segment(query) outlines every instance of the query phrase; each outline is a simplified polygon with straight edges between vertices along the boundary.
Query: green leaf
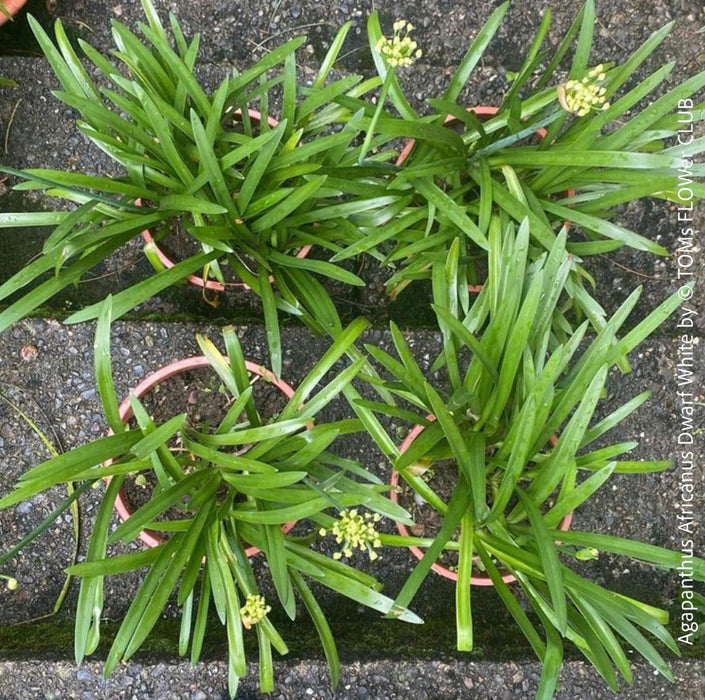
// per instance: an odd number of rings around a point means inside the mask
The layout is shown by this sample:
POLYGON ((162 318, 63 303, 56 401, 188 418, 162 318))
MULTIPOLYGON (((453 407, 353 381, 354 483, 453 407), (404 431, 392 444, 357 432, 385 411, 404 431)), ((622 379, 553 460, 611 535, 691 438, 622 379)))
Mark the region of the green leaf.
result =
MULTIPOLYGON (((105 574, 105 563, 93 578, 82 572, 72 574, 84 577, 80 586, 76 610, 74 641, 74 652, 76 663, 81 663, 85 657, 96 649, 100 634, 100 621, 103 605, 103 582, 102 578, 105 574)), ((115 500, 123 483, 123 477, 118 477, 111 480, 104 493, 90 537, 85 562, 79 566, 89 567, 105 556, 108 532, 115 500)))
POLYGON ((452 536, 470 504, 471 494, 467 482, 463 479, 459 479, 452 495, 440 529, 433 542, 429 547, 422 558, 416 565, 413 571, 404 584, 395 601, 396 605, 406 608, 410 603, 436 561, 441 554, 445 545, 452 536))
MULTIPOLYGON (((0 313, 0 331, 4 330, 25 316, 54 295, 70 284, 76 282, 85 272, 104 260, 114 251, 133 237, 132 231, 122 234, 99 246, 84 256, 80 260, 50 279, 40 284, 0 313)), ((0 296, 13 291, 10 283, 14 284, 14 280, 22 276, 22 271, 12 278, 0 288, 0 296)), ((97 317, 100 311, 97 307, 92 318, 97 317)), ((26 280, 24 284, 30 281, 26 280)))
MULTIPOLYGON (((177 547, 167 569, 143 609, 129 641, 125 649, 123 659, 129 659, 144 641, 160 617, 192 551, 207 521, 211 517, 213 502, 200 509, 188 531, 182 534, 178 532, 172 536, 174 540, 178 540, 179 547, 177 547)), ((123 624, 127 623, 127 615, 123 624)), ((131 606, 128 615, 133 610, 131 606)))
POLYGON ((344 329, 336 335, 333 343, 299 384, 294 394, 280 414, 280 420, 288 419, 298 414, 301 406, 308 398, 316 387, 337 361, 353 347, 356 340, 369 325, 369 321, 364 318, 357 318, 344 329))
POLYGON ((320 274, 350 285, 357 286, 365 286, 366 283, 359 277, 351 272, 325 261, 306 258, 302 258, 292 255, 287 255, 274 251, 270 251, 267 258, 273 263, 281 266, 308 270, 315 273, 320 274))
POLYGON ((267 341, 269 347, 272 370, 277 378, 281 377, 282 358, 282 354, 278 314, 274 292, 270 283, 268 271, 265 267, 261 265, 258 270, 260 286, 260 294, 262 301, 267 341))
POLYGON ((473 70, 482 57, 487 46, 497 31, 509 7, 509 1, 497 7, 478 33, 451 79, 444 95, 443 100, 455 102, 465 87, 473 70))
POLYGON ((225 214, 229 211, 225 206, 194 196, 183 194, 170 194, 159 199, 159 208, 163 210, 174 210, 178 212, 186 212, 211 215, 225 214))
POLYGON ((20 476, 20 484, 35 482, 48 477, 56 484, 65 481, 70 481, 72 474, 100 464, 109 459, 118 457, 124 454, 142 438, 142 433, 138 431, 131 431, 120 434, 113 435, 95 440, 89 444, 81 446, 52 458, 34 467, 20 476))
POLYGON ((482 543, 481 539, 478 539, 475 545, 484 567, 492 582, 495 589, 537 655, 542 660, 544 656, 546 648, 538 633, 522 608, 514 594, 503 580, 494 562, 487 552, 482 543))
POLYGON ((196 334, 196 339, 200 350, 207 359, 210 366, 214 370, 229 392, 236 397, 240 395, 240 388, 238 383, 235 378, 233 370, 229 362, 218 350, 213 342, 200 334, 196 334))
POLYGON ((250 374, 247 368, 246 363, 240 342, 235 328, 231 326, 226 326, 223 330, 223 336, 227 353, 230 360, 230 369, 236 381, 238 391, 237 393, 241 396, 250 391, 245 407, 246 412, 251 425, 255 426, 261 424, 250 385, 250 374))
POLYGON ((111 534, 108 540, 109 545, 121 541, 126 542, 135 537, 146 523, 154 519, 170 507, 179 504, 184 496, 200 487, 207 490, 214 482, 213 475, 201 470, 188 475, 171 487, 154 496, 143 506, 137 510, 125 521, 118 526, 111 534))
POLYGON ((119 413, 119 404, 113 380, 110 347, 110 332, 112 309, 112 302, 110 294, 104 303, 97 323, 94 344, 94 362, 96 381, 102 405, 109 425, 114 433, 124 432, 124 425, 119 413))
POLYGON ((66 212, 0 212, 0 228, 31 227, 53 226, 61 223, 70 215, 66 212))
POLYGON ((434 183, 427 179, 410 179, 413 186, 450 221, 454 224, 481 248, 487 250, 489 246, 487 239, 477 226, 467 215, 466 211, 454 201, 434 183))
POLYGON ((257 188, 265 174, 270 163, 281 141, 283 135, 287 127, 287 121, 282 121, 270 132, 265 132, 268 136, 265 144, 261 147, 255 160, 248 171, 237 198, 237 206, 240 212, 243 216, 248 214, 248 207, 253 197, 257 192, 257 188))
POLYGON ((617 463, 611 462, 591 476, 583 481, 576 487, 565 494, 562 494, 556 503, 544 516, 544 520, 547 527, 555 527, 562 519, 565 516, 573 511, 590 497, 612 474, 617 463))
MULTIPOLYGON (((184 413, 173 417, 147 434, 138 442, 134 446, 130 448, 130 452, 138 459, 146 457, 152 452, 164 445, 177 433, 181 430, 185 422, 186 414, 184 413)), ((133 399, 134 393, 131 397, 133 399)))
POLYGON ((181 542, 181 538, 174 536, 160 552, 158 557, 151 567, 142 584, 133 599, 126 615, 116 635, 105 662, 104 673, 105 678, 112 672, 121 660, 135 628, 158 584, 176 552, 181 542))
POLYGON ((254 233, 258 233, 272 228, 279 223, 303 204, 310 200, 315 192, 321 188, 326 179, 326 176, 311 176, 309 180, 295 189, 288 197, 250 224, 250 230, 254 233))
MULTIPOLYGON (((193 256, 165 270, 114 295, 112 299, 113 315, 114 320, 131 311, 137 306, 177 282, 187 277, 208 264, 220 255, 219 251, 214 251, 193 256)), ((94 319, 99 316, 102 306, 102 301, 88 306, 73 314, 65 320, 65 324, 72 324, 94 319)), ((3 317, 0 313, 0 323, 3 317)))
POLYGON ((589 215, 574 209, 553 203, 544 199, 541 203, 545 210, 565 220, 572 221, 589 231, 594 231, 608 238, 621 241, 633 248, 664 256, 669 254, 668 250, 661 245, 629 230, 622 226, 596 216, 589 215))
POLYGON ((558 685, 559 677, 563 659, 563 644, 560 637, 547 619, 537 610, 546 631, 546 650, 542 660, 542 667, 536 696, 537 700, 550 700, 553 698, 558 685))
MULTIPOLYGON (((30 13, 27 17, 27 21, 45 56, 48 60, 54 72, 66 91, 81 96, 88 96, 84 87, 84 81, 77 78, 72 70, 39 23, 30 13)), ((55 22, 55 31, 57 35, 57 40, 60 35, 65 35, 60 19, 55 22)))
MULTIPOLYGON (((318 73, 313 85, 314 90, 324 85, 327 78, 336 61, 352 25, 352 21, 346 21, 338 31, 327 52, 322 62, 318 73)), ((338 683, 333 683, 334 687, 338 683)))
POLYGON ((594 0, 586 0, 581 11, 582 15, 580 31, 571 66, 570 73, 570 78, 575 79, 582 79, 588 67, 588 63, 593 41, 593 33, 595 22, 595 13, 594 0))
POLYGON ((566 595, 562 572, 562 567, 554 541, 551 537, 543 517, 531 498, 522 489, 516 489, 516 493, 527 513, 545 577, 547 582, 555 615, 558 623, 558 630, 565 636, 568 625, 566 595))
MULTIPOLYGON (((164 545, 160 545, 144 550, 106 558, 90 558, 83 562, 70 566, 65 570, 67 574, 80 577, 89 578, 114 575, 124 573, 150 565, 158 558, 164 545)), ((107 531, 104 536, 107 540, 107 531)), ((103 556, 105 551, 103 546, 103 556)))
POLYGON ((461 651, 473 651, 473 628, 471 606, 471 585, 470 580, 472 575, 473 555, 473 531, 474 525, 470 513, 465 513, 461 520, 460 549, 459 555, 458 576, 455 589, 456 601, 456 614, 457 648, 461 651))
POLYGON ((274 438, 281 438, 299 431, 306 426, 309 418, 300 418, 288 420, 282 420, 281 415, 279 420, 272 424, 251 428, 239 429, 227 434, 209 434, 197 433, 199 441, 205 446, 245 445, 251 443, 258 443, 274 438))
POLYGON ((291 567, 290 572, 291 579, 301 598, 315 626, 322 644, 328 665, 331 683, 334 690, 340 682, 341 669, 334 638, 324 614, 313 593, 299 572, 291 567))

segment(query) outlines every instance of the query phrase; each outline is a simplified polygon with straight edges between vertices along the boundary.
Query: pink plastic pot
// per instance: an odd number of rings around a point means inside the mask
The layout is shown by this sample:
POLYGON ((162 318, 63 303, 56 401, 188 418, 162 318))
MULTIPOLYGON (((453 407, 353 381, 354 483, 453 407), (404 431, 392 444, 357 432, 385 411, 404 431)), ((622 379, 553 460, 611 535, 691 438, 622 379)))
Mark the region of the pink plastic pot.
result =
MULTIPOLYGON (((401 453, 406 452, 414 441, 424 430, 424 426, 416 424, 399 447, 401 453)), ((457 581, 458 575, 437 561, 430 567, 433 571, 442 576, 453 581, 457 581)), ((390 481, 391 486, 390 497, 393 502, 399 504, 399 499, 397 492, 400 476, 396 470, 392 470, 390 481)), ((493 585, 491 578, 485 574, 471 576, 471 585, 488 587, 493 585)), ((571 512, 564 517, 559 525, 559 529, 565 531, 569 529, 572 523, 573 513, 571 512)), ((420 548, 413 545, 408 548, 419 561, 424 555, 424 551, 420 548)), ((396 525, 399 533, 403 536, 412 536, 404 524, 397 521, 396 525)), ((506 573, 501 579, 506 583, 512 583, 516 581, 515 576, 506 573)), ((435 421, 435 416, 428 414, 427 419, 431 421, 435 421)), ((550 442, 555 443, 555 436, 550 442)))
MULTIPOLYGON (((483 121, 496 114, 499 109, 494 106, 477 106, 473 107, 468 107, 467 111, 474 113, 483 121)), ((398 157, 396 163, 397 166, 401 166, 409 156, 416 142, 415 139, 409 139, 406 143, 398 157)), ((479 293, 482 289, 484 285, 468 285, 468 290, 472 293, 479 293)), ((458 119, 452 115, 448 115, 443 124, 450 124, 457 123, 458 119)), ((541 126, 536 132, 539 138, 543 139, 547 134, 547 130, 541 126)), ((566 192, 569 197, 575 196, 575 190, 571 189, 566 192)), ((567 221, 564 224, 569 231, 571 227, 571 222, 567 221)))
MULTIPOLYGON (((13 17, 23 8, 27 1, 28 0, 2 0, 3 4, 5 8, 10 14, 13 17)), ((0 26, 11 20, 4 14, 0 12, 0 26)))
MULTIPOLYGON (((223 292, 227 286, 240 287, 249 290, 250 288, 245 282, 233 282, 224 284, 216 280, 205 280, 197 275, 189 275, 187 278, 190 283, 196 286, 203 287, 212 291, 223 292)), ((156 255, 165 268, 170 268, 174 267, 175 263, 154 241, 150 231, 145 229, 141 234, 143 241, 148 244, 152 242, 156 255)), ((301 248, 295 257, 302 259, 308 256, 312 247, 310 244, 301 248)), ((261 118, 261 112, 252 109, 248 109, 249 116, 252 121, 258 123, 261 118)), ((267 123, 272 127, 277 125, 278 121, 270 116, 267 123)), ((138 199, 135 203, 139 206, 142 201, 138 199)), ((236 110, 235 115, 237 116, 241 110, 236 110)), ((270 276, 270 283, 274 279, 270 276)))
MULTIPOLYGON (((202 355, 181 360, 170 364, 149 375, 130 392, 140 398, 171 377, 181 373, 200 368, 210 366, 207 358, 202 355)), ((289 384, 277 378, 271 371, 252 362, 246 360, 246 368, 251 374, 261 377, 275 386, 289 399, 293 396, 294 390, 289 384)), ((125 497, 123 489, 121 489, 115 500, 115 509, 122 522, 128 520, 132 513, 125 497)), ((149 547, 155 547, 164 542, 164 538, 158 533, 151 530, 142 530, 139 535, 139 539, 149 547)), ((125 424, 134 416, 128 397, 121 402, 119 409, 120 416, 125 424)), ((253 546, 246 550, 247 556, 255 556, 260 550, 253 546)), ((296 522, 285 523, 281 530, 285 533, 290 531, 296 522)), ((106 466, 110 465, 112 461, 107 461, 106 466)), ((105 479, 109 483, 110 477, 105 479)))

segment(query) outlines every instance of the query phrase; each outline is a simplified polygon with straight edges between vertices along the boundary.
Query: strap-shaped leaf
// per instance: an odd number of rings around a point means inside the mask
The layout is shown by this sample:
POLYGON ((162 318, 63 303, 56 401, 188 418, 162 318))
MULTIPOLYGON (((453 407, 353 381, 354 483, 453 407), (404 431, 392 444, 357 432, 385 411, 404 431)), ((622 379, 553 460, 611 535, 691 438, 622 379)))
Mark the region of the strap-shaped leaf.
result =
POLYGON ((473 70, 482 57, 487 46, 497 31, 509 7, 509 2, 505 2, 494 10, 492 14, 480 30, 452 77, 444 95, 445 100, 455 102, 465 87, 473 70))
POLYGON ((567 617, 567 607, 565 587, 563 579, 562 566, 558 556, 556 545, 549 532, 543 517, 531 498, 521 488, 515 491, 528 515, 533 537, 539 555, 543 572, 549 589, 554 612, 558 623, 557 628, 565 636, 568 624, 567 617))

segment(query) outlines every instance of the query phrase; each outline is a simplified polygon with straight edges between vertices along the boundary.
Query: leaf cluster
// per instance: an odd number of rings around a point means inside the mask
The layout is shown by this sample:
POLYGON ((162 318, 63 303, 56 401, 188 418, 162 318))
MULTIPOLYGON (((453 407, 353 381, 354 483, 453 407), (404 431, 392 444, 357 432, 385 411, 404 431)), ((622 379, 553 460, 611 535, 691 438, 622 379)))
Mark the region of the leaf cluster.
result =
MULTIPOLYGON (((75 655, 78 663, 98 647, 106 577, 138 569, 147 569, 114 641, 105 664, 106 675, 139 649, 174 594, 181 609, 180 652, 198 661, 212 607, 227 630, 230 692, 235 696, 238 679, 246 673, 243 621, 238 613, 246 598, 274 588, 279 609, 295 620, 298 600, 303 604, 317 629, 328 660, 333 684, 339 681, 340 666, 332 633, 309 582, 315 582, 374 610, 417 624, 421 619, 380 592, 381 584, 372 576, 312 548, 312 536, 286 534, 286 524, 304 519, 316 527, 330 527, 337 512, 359 506, 389 518, 410 522, 408 513, 385 497, 386 485, 357 462, 337 456, 330 448, 339 436, 357 432, 363 426, 357 418, 317 423, 320 412, 352 381, 365 363, 361 360, 321 383, 367 325, 363 322, 352 323, 299 385, 278 415, 264 420, 252 389, 255 375, 245 362, 236 332, 230 327, 223 330, 224 356, 209 339, 198 337, 201 351, 229 397, 229 406, 219 425, 191 427, 183 413, 155 423, 134 393, 128 400, 136 425, 128 427, 118 409, 110 364, 110 305, 107 301, 98 324, 95 353, 98 385, 113 434, 50 459, 24 473, 14 491, 0 500, 3 509, 60 484, 77 483, 76 496, 104 480, 108 482, 91 533, 85 561, 70 568, 68 574, 82 577, 75 623, 75 655), (141 476, 155 484, 148 500, 112 531, 111 513, 125 480, 141 476), (161 543, 148 550, 111 555, 110 546, 134 541, 143 530, 160 533, 161 543), (252 546, 261 551, 267 567, 255 567, 247 549, 252 546), (161 517, 175 507, 183 516, 176 519, 161 517)), ((260 686, 265 693, 273 689, 272 649, 284 655, 288 647, 267 616, 255 625, 259 644, 260 686)), ((259 381, 274 380, 272 373, 259 369, 259 381)))
MULTIPOLYGON (((665 568, 678 568, 682 553, 593 532, 560 531, 558 526, 616 473, 658 472, 673 466, 667 461, 640 461, 627 457, 636 441, 593 446, 647 400, 650 392, 641 393, 599 420, 595 418, 610 367, 616 365, 680 305, 675 293, 626 334, 619 331, 640 297, 638 288, 592 338, 586 337, 587 321, 574 331, 568 326, 556 332, 557 305, 574 261, 566 251, 565 230, 547 253, 532 262, 528 254, 531 227, 527 218, 517 230, 509 223, 499 245, 491 242, 488 281, 465 312, 455 273, 459 247, 456 240, 445 263, 435 262, 432 270, 437 319, 444 343, 434 366, 436 380, 427 379, 398 328, 391 327, 397 357, 370 345, 366 350, 385 370, 387 379, 374 379, 402 401, 402 407, 363 401, 367 407, 424 428, 393 463, 406 485, 441 516, 442 524, 433 538, 389 536, 382 541, 393 546, 421 546, 426 552, 398 594, 397 603, 406 607, 445 548, 457 551, 456 614, 458 649, 469 651, 473 645, 470 577, 474 567, 485 571, 544 666, 538 696, 550 698, 556 686, 565 639, 575 644, 615 691, 617 687, 615 668, 629 683, 633 677, 622 645, 625 641, 667 677, 673 679, 666 663, 639 626, 676 653, 679 649, 664 625, 668 614, 630 598, 612 593, 576 574, 567 562, 608 551, 665 568), (450 499, 444 500, 424 473, 442 460, 452 460, 457 469, 450 499), (539 624, 532 623, 503 579, 508 573, 516 579, 539 624)), ((696 560, 694 578, 705 581, 705 560, 696 560)))

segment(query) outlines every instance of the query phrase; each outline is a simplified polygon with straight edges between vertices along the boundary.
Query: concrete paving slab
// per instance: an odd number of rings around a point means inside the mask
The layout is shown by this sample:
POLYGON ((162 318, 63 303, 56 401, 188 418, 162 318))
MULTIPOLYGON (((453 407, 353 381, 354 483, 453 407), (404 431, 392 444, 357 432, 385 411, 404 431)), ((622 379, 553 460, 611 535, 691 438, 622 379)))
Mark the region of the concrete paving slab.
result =
MULTIPOLYGON (((499 700, 521 700, 533 698, 538 684, 540 669, 537 663, 496 663, 485 661, 461 661, 443 658, 433 661, 369 661, 344 663, 337 693, 330 690, 324 665, 317 661, 304 660, 275 662, 275 692, 270 695, 258 694, 256 683, 256 667, 240 685, 238 699, 270 698, 277 700, 452 700, 459 698, 471 698, 499 700)), ((131 663, 121 666, 109 680, 102 680, 100 663, 91 662, 77 669, 68 662, 32 660, 0 662, 0 684, 5 700, 23 700, 28 697, 58 700, 73 698, 84 700, 212 700, 226 698, 227 671, 223 662, 201 663, 195 668, 184 662, 153 662, 131 663)), ((605 689, 598 675, 579 661, 566 663, 555 700, 605 700, 616 697, 626 700, 661 700, 664 696, 676 700, 689 700, 705 696, 705 661, 688 660, 675 662, 673 668, 677 683, 673 685, 644 666, 637 666, 633 686, 623 688, 618 696, 605 689)))

